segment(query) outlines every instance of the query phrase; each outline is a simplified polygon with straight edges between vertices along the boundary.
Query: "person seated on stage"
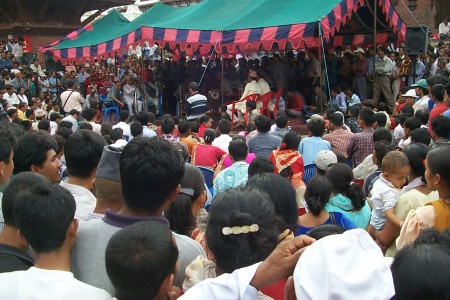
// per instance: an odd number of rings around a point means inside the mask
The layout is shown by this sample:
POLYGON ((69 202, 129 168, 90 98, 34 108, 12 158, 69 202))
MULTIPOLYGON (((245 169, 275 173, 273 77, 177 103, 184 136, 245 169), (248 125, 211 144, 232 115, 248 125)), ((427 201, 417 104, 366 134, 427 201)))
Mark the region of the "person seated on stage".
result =
POLYGON ((191 82, 189 85, 189 91, 191 96, 186 101, 185 107, 186 117, 187 120, 193 120, 197 119, 203 115, 209 110, 206 96, 199 94, 199 86, 197 82, 191 82))
POLYGON ((448 17, 446 17, 439 25, 439 38, 442 39, 449 39, 450 37, 450 25, 448 21, 448 17))
POLYGON ((311 104, 309 105, 304 105, 304 108, 305 116, 310 116, 324 110, 327 106, 327 98, 325 94, 321 89, 319 85, 315 85, 314 87, 313 94, 311 100, 311 104))
MULTIPOLYGON (((239 102, 235 103, 235 109, 238 113, 238 117, 235 122, 238 122, 243 123, 244 119, 244 114, 246 110, 246 102, 248 101, 242 101, 244 98, 250 95, 255 95, 253 94, 261 95, 261 89, 257 82, 257 72, 254 70, 249 70, 248 75, 248 82, 245 87, 244 91, 241 97, 239 102)), ((232 112, 232 104, 228 104, 227 109, 230 116, 232 112)), ((261 107, 260 103, 256 106, 258 107, 256 108, 261 107)))

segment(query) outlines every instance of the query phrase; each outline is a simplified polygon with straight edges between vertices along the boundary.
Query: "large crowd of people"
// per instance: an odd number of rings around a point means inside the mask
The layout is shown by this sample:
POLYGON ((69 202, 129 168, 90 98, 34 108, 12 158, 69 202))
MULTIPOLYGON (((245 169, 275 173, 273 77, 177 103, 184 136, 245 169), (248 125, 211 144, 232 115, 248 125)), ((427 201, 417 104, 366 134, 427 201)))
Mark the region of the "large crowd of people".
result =
POLYGON ((22 39, 10 37, 2 44, 1 71, 0 162, 0 299, 193 299, 447 299, 450 295, 450 45, 440 44, 421 57, 407 56, 402 49, 376 48, 328 49, 323 67, 315 49, 257 58, 194 59, 179 49, 169 50, 145 43, 139 52, 132 47, 128 53, 63 65, 59 62, 54 70, 48 70, 36 60, 27 63, 16 53, 22 39), (210 91, 223 91, 235 101, 216 105, 210 91), (306 122, 307 137, 289 122, 294 119, 306 122), (109 120, 103 112, 113 106, 118 108, 109 120))

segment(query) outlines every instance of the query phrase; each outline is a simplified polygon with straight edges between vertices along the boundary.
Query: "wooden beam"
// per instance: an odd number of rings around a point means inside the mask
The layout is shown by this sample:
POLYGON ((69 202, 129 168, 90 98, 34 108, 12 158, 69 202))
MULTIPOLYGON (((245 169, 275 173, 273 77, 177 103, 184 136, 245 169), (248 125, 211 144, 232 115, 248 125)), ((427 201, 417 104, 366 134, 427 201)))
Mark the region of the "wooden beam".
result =
POLYGON ((22 2, 21 0, 16 0, 14 1, 17 9, 17 14, 14 15, 19 16, 17 21, 26 21, 24 20, 20 20, 20 16, 24 16, 24 12, 22 2))
POLYGON ((81 25, 84 26, 91 22, 102 13, 106 10, 104 9, 100 10, 97 10, 97 12, 90 16, 86 19, 83 21, 81 25))

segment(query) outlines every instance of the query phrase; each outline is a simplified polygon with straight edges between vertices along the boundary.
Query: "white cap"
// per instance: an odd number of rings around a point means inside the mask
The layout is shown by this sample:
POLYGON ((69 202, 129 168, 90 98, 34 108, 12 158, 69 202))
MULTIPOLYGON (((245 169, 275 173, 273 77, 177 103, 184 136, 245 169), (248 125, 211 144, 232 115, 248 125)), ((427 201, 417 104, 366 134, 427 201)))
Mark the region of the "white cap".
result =
POLYGON ((354 53, 359 53, 357 52, 362 53, 364 54, 366 52, 360 47, 358 47, 355 51, 354 49, 354 53))
POLYGON ((315 163, 318 169, 325 170, 327 169, 330 164, 337 163, 337 157, 334 152, 333 152, 329 150, 321 150, 317 155, 315 161, 315 163))
POLYGON ((12 35, 8 35, 8 40, 12 40, 13 38, 13 36, 12 35))
POLYGON ((390 299, 395 293, 392 275, 380 249, 366 231, 362 229, 352 229, 341 234, 324 237, 307 248, 298 261, 293 275, 295 291, 297 299, 390 299))
POLYGON ((417 95, 415 89, 411 89, 409 90, 404 94, 401 95, 404 97, 412 97, 417 98, 417 95))

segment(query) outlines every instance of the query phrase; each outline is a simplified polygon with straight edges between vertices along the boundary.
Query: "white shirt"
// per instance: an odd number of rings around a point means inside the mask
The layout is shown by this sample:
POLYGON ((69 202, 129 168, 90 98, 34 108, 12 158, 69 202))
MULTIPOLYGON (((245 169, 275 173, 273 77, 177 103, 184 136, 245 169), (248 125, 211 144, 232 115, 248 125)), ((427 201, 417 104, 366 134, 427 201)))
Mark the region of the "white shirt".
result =
POLYGON ((206 299, 210 300, 221 299, 258 299, 258 292, 254 287, 250 285, 250 282, 254 276, 260 263, 258 263, 247 267, 235 270, 232 274, 227 273, 212 279, 207 279, 197 284, 191 288, 179 298, 180 300, 187 299, 206 299))
POLYGON ((264 78, 260 78, 257 82, 259 86, 261 91, 261 95, 265 95, 265 94, 270 92, 270 87, 268 83, 266 82, 264 78))
POLYGON ((50 133, 51 135, 55 135, 56 133, 57 127, 58 129, 58 124, 56 122, 52 121, 50 121, 50 127, 51 131, 50 133))
POLYGON ((447 25, 446 26, 443 22, 439 24, 439 34, 449 34, 450 32, 450 23, 449 21, 447 25))
POLYGON ((118 123, 112 127, 113 129, 117 128, 121 128, 123 130, 123 134, 129 136, 131 136, 130 127, 130 125, 124 122, 120 122, 118 123))
POLYGON ((425 95, 413 105, 414 112, 421 110, 428 111, 428 102, 430 98, 428 95, 425 95))
POLYGON ((72 132, 74 133, 78 128, 78 123, 76 119, 72 117, 74 116, 71 115, 69 115, 67 116, 61 120, 64 121, 68 121, 72 123, 72 132))
POLYGON ((150 138, 156 136, 157 136, 156 132, 150 129, 146 126, 144 126, 143 129, 143 137, 150 138))
POLYGON ((8 104, 12 106, 12 105, 16 105, 20 103, 20 101, 16 94, 14 93, 10 94, 6 93, 4 94, 3 95, 3 99, 7 101, 8 104))
POLYGON ((395 140, 402 139, 403 139, 405 134, 404 133, 404 128, 399 124, 395 127, 394 132, 394 138, 395 140))
POLYGON ((77 280, 71 272, 56 270, 49 270, 32 267, 26 271, 19 271, 0 274, 0 299, 5 300, 14 300, 18 299, 23 300, 68 300, 91 299, 102 300, 111 299, 111 296, 105 291, 89 285, 77 280))
POLYGON ((93 129, 94 132, 100 135, 101 135, 101 125, 96 123, 92 121, 90 122, 86 122, 92 125, 93 129))
POLYGON ((76 207, 75 216, 76 217, 83 221, 87 220, 88 215, 94 211, 96 204, 97 199, 92 193, 92 192, 82 186, 61 182, 60 185, 70 191, 74 198, 76 203, 76 207))
POLYGON ((389 208, 394 208, 397 203, 401 190, 394 187, 391 182, 387 181, 381 173, 379 179, 374 183, 372 191, 371 190, 372 195, 371 199, 373 206, 370 223, 375 229, 380 230, 383 228, 387 220, 385 213, 389 208))
POLYGON ((215 138, 213 142, 212 143, 213 146, 217 146, 218 147, 224 151, 228 153, 228 146, 232 139, 228 134, 221 134, 219 137, 215 138))

